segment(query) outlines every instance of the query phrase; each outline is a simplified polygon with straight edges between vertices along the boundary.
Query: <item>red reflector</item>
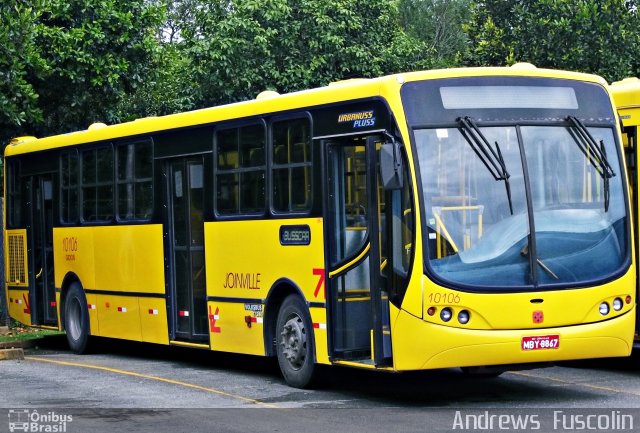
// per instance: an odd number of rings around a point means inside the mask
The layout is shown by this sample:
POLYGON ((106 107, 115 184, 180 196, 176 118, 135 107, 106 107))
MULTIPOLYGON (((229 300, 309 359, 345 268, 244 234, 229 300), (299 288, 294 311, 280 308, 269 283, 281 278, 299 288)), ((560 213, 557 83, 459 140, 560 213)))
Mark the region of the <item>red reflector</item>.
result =
POLYGON ((632 300, 632 297, 629 295, 627 295, 625 299, 625 302, 628 304, 630 304, 632 300))
POLYGON ((544 322, 544 315, 543 311, 534 311, 532 314, 532 319, 533 323, 539 324, 544 322))
POLYGON ((438 308, 431 306, 433 307, 428 308, 427 313, 430 316, 432 316, 436 313, 437 309, 438 308))
POLYGON ((56 301, 51 301, 50 304, 51 307, 56 307, 57 304, 56 301))

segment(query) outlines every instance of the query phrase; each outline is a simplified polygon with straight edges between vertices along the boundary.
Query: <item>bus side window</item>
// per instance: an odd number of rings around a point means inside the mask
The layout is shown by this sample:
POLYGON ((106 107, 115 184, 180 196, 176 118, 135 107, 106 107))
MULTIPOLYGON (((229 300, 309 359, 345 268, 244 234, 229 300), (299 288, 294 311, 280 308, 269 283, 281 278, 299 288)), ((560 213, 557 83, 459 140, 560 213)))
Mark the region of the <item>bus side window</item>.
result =
POLYGON ((78 154, 76 150, 61 153, 61 215, 60 215, 62 223, 73 224, 78 222, 78 206, 79 202, 78 191, 78 171, 79 169, 78 154))
POLYGON ((104 147, 93 149, 83 151, 81 161, 81 185, 82 219, 85 222, 107 222, 112 220, 113 216, 113 187, 114 180, 113 177, 113 149, 110 145, 104 147))
POLYGON ((273 210, 278 213, 299 212, 310 211, 312 204, 311 161, 311 126, 308 118, 297 118, 272 123, 272 140, 273 144, 272 167, 272 175, 273 183, 272 202, 273 210))
POLYGON ((265 196, 266 182, 265 174, 266 170, 265 155, 266 150, 265 129, 264 124, 255 124, 241 127, 224 129, 217 131, 215 140, 216 156, 215 174, 216 180, 216 211, 221 215, 260 214, 264 213, 266 206, 265 196))
POLYGON ((153 209, 153 183, 152 179, 153 167, 153 149, 151 140, 119 146, 117 150, 116 178, 117 182, 117 215, 119 220, 129 221, 134 220, 138 221, 151 219, 153 209))
POLYGON ((7 197, 7 226, 10 228, 16 228, 21 227, 23 223, 22 212, 22 197, 19 186, 19 162, 7 160, 7 173, 6 189, 7 197))

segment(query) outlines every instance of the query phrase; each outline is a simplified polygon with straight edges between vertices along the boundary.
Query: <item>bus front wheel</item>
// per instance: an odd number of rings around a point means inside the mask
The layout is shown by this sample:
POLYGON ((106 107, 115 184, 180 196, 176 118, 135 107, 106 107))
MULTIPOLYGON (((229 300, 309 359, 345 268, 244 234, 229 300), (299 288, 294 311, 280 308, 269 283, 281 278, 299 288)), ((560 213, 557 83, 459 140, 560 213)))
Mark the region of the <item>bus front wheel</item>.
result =
POLYGON ((279 366, 286 382, 291 386, 298 388, 305 388, 311 385, 316 372, 313 334, 311 322, 307 307, 301 298, 296 295, 289 295, 284 301, 279 311, 276 326, 276 349, 279 366))
POLYGON ((87 301, 83 290, 81 286, 77 281, 71 284, 67 294, 64 307, 64 321, 67 339, 71 350, 77 354, 81 354, 87 351, 89 339, 89 321, 87 301))

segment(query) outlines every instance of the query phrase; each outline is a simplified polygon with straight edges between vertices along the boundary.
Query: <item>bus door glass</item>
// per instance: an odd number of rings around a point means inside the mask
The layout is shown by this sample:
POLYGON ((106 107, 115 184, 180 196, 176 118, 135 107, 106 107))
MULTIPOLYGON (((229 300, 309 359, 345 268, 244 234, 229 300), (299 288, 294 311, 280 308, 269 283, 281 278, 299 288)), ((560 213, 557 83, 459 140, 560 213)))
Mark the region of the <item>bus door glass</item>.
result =
POLYGON ((183 340, 208 341, 208 324, 206 310, 206 296, 204 250, 204 227, 203 218, 204 198, 203 157, 195 157, 169 162, 167 168, 168 190, 169 195, 168 204, 170 255, 169 263, 171 280, 169 298, 170 298, 172 327, 175 339, 183 340))
POLYGON ((326 242, 329 260, 328 300, 331 320, 331 352, 336 359, 342 359, 384 366, 390 362, 391 355, 389 324, 388 295, 382 290, 384 283, 382 272, 384 265, 384 253, 381 248, 383 228, 384 202, 379 186, 377 165, 380 141, 379 137, 350 137, 329 142, 325 142, 328 154, 327 181, 328 204, 326 218, 327 223, 326 242))
POLYGON ((57 309, 55 291, 53 259, 53 183, 51 174, 43 174, 31 177, 31 201, 34 205, 30 207, 31 223, 30 231, 33 255, 33 265, 31 270, 34 283, 34 291, 31 297, 31 304, 36 307, 32 309, 32 323, 40 325, 57 325, 57 309))

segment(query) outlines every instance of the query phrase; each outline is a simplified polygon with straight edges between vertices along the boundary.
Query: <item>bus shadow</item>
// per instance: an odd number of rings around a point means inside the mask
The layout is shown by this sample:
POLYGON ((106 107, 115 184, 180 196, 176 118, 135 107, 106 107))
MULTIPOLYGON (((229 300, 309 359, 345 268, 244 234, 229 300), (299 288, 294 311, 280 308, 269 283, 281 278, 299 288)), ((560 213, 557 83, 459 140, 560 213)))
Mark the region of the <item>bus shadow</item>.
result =
POLYGON ((449 408, 461 405, 468 407, 486 407, 490 405, 507 405, 511 407, 523 404, 542 407, 560 402, 569 402, 573 405, 581 401, 587 402, 594 399, 594 393, 587 391, 583 392, 569 387, 551 387, 544 383, 528 380, 506 373, 497 378, 476 377, 465 374, 458 369, 453 369, 398 373, 384 373, 342 368, 332 369, 325 383, 325 388, 376 404, 407 407, 422 407, 449 408))
POLYGON ((579 369, 596 369, 610 372, 633 373, 640 373, 640 350, 635 349, 629 357, 609 358, 603 358, 584 360, 568 361, 557 364, 561 366, 579 369))
MULTIPOLYGON (((93 337, 87 354, 112 356, 127 359, 169 361, 184 364, 190 364, 195 367, 213 368, 259 374, 267 373, 279 376, 277 360, 270 358, 221 352, 214 352, 202 349, 170 346, 98 337, 93 337)), ((49 352, 70 351, 65 335, 59 335, 42 338, 36 346, 28 351, 33 354, 45 354, 49 352)))
MULTIPOLYGON (((302 391, 290 387, 290 391, 259 400, 268 403, 284 403, 293 402, 304 407, 315 408, 332 407, 361 408, 381 406, 451 408, 463 404, 467 407, 486 407, 490 405, 516 406, 520 404, 535 407, 556 406, 596 405, 601 396, 597 391, 556 384, 551 386, 543 380, 521 375, 506 373, 496 378, 477 377, 465 374, 458 369, 451 369, 397 373, 380 372, 344 367, 331 367, 321 366, 318 380, 314 389, 302 391)), ((126 359, 171 362, 182 368, 194 368, 200 370, 224 370, 284 385, 276 359, 227 353, 102 338, 95 338, 90 353, 126 359)), ((633 358, 591 360, 561 364, 573 368, 618 370, 638 372, 640 361, 635 353, 633 358)), ((34 352, 69 351, 64 335, 44 338, 34 352)))

